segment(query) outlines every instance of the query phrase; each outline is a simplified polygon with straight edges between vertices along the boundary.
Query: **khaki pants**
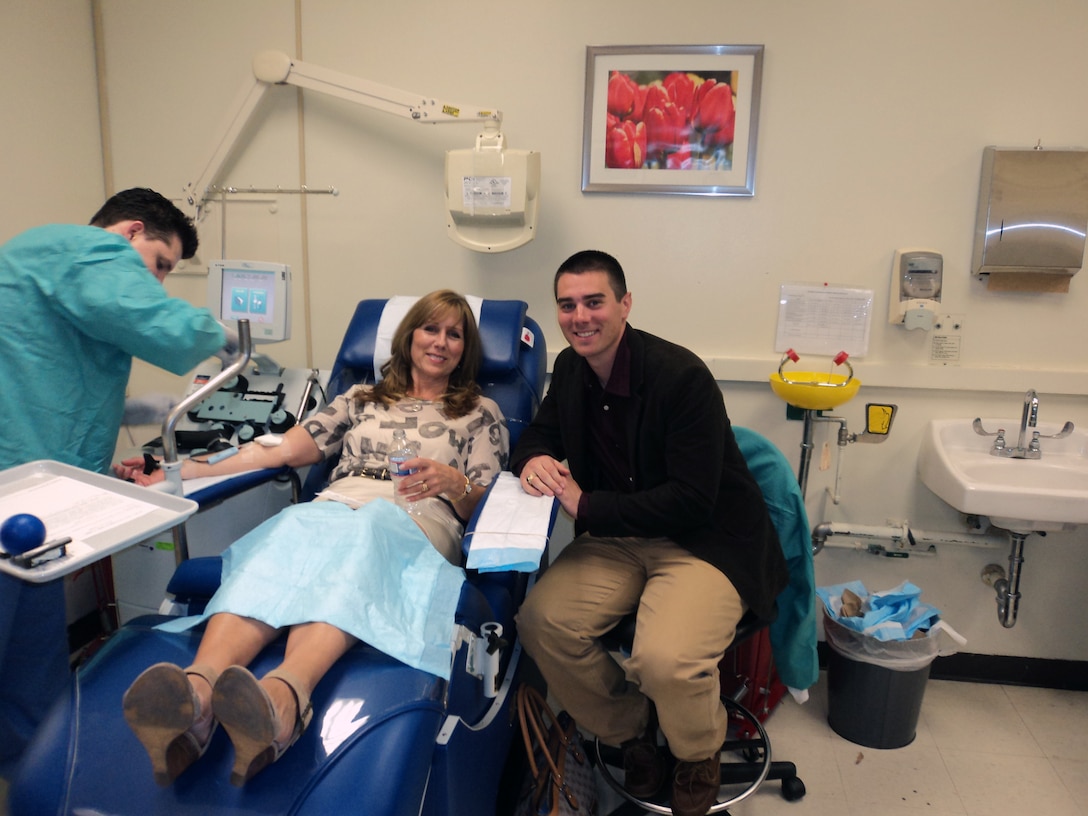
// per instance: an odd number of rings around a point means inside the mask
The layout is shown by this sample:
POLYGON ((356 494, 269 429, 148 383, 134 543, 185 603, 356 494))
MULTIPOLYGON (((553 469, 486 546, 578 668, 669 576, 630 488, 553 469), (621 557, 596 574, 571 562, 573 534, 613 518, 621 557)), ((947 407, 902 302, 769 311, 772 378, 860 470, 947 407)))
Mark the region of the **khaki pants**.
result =
POLYGON ((648 725, 650 699, 656 706, 659 722, 675 758, 695 762, 715 754, 726 736, 727 716, 720 699, 719 663, 746 608, 732 584, 720 571, 667 539, 597 538, 582 535, 565 548, 532 589, 518 614, 518 631, 524 648, 537 664, 557 701, 583 726, 610 746, 642 734, 648 725), (630 659, 619 665, 598 640, 623 617, 638 609, 636 632, 630 659))

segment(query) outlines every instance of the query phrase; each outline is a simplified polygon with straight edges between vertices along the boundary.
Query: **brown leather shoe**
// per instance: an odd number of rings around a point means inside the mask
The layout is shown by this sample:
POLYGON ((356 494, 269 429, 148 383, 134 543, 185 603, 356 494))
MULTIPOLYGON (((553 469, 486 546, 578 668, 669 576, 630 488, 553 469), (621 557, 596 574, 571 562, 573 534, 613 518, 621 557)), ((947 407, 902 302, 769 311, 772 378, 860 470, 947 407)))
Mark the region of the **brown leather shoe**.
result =
POLYGON ((660 791, 665 781, 665 761, 653 738, 646 734, 624 742, 621 746, 625 775, 624 788, 633 796, 640 799, 648 799, 660 791))
POLYGON ((697 762, 678 762, 675 769, 671 802, 673 816, 705 816, 709 810, 716 802, 720 787, 720 750, 711 757, 697 762))

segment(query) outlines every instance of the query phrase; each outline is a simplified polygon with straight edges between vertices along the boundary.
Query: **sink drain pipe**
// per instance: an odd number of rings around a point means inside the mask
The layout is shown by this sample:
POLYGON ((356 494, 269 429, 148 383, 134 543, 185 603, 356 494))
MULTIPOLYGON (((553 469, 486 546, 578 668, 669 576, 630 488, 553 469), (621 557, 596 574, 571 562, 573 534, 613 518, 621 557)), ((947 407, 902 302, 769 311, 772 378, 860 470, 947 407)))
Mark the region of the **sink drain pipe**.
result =
POLYGON ((1025 542, 1030 533, 1009 531, 1010 547, 1008 575, 999 565, 993 564, 987 565, 982 572, 982 580, 995 590, 996 596, 998 620, 1004 628, 1013 628, 1016 623, 1021 595, 1019 588, 1020 580, 1024 559, 1023 555, 1025 542))

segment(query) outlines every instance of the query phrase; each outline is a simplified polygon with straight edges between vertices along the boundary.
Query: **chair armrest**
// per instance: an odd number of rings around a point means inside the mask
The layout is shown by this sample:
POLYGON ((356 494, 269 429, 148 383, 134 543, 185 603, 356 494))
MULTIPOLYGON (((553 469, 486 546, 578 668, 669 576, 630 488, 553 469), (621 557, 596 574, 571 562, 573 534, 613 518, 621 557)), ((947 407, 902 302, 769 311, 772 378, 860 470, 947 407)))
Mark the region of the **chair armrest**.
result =
POLYGON ((200 480, 193 480, 197 488, 186 493, 186 497, 198 503, 201 509, 205 509, 263 484, 278 479, 290 479, 293 483, 296 502, 299 490, 299 479, 296 471, 288 466, 249 471, 218 478, 213 482, 204 486, 200 480))

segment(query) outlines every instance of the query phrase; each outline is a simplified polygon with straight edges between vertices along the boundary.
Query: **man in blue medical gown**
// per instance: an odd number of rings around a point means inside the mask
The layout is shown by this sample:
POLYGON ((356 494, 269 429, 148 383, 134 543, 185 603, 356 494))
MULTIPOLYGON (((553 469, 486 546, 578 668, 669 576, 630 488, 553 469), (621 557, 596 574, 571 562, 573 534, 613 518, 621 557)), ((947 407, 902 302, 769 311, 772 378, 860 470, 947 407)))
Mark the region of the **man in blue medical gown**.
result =
MULTIPOLYGON (((181 258, 192 258, 199 242, 192 221, 166 199, 149 189, 132 189, 114 195, 91 220, 91 226, 53 225, 30 229, 0 247, 0 470, 39 459, 50 459, 98 472, 108 472, 121 423, 132 356, 182 375, 221 348, 225 341, 224 332, 209 312, 167 295, 161 283, 181 258)), ((33 585, 0 573, 0 775, 8 776, 44 714, 69 680, 64 581, 33 585)))

